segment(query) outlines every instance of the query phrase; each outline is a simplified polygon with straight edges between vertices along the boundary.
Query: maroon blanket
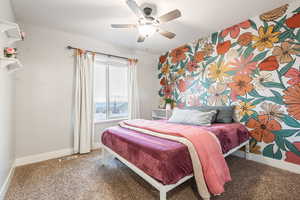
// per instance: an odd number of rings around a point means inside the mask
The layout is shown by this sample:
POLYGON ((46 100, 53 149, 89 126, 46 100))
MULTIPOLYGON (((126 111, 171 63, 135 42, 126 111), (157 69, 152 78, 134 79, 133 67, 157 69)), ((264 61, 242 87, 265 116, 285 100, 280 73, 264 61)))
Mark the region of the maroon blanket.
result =
MULTIPOLYGON (((191 159, 187 147, 180 143, 170 140, 164 139, 116 126, 105 130, 102 136, 102 143, 149 175, 158 180, 164 184, 173 184, 185 176, 192 174, 193 170, 191 159)), ((249 139, 248 130, 242 125, 238 123, 233 123, 231 124, 214 124, 208 127, 201 127, 210 131, 216 135, 221 144, 223 153, 225 153, 249 139)))

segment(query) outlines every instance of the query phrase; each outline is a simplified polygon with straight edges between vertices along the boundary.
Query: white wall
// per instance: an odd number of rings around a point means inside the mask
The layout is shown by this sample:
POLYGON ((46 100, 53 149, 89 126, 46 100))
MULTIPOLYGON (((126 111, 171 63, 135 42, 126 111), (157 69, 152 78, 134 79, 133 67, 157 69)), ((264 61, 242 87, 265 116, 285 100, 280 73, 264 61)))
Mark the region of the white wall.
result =
MULTIPOLYGON (((142 53, 135 53, 130 50, 115 47, 97 40, 92 39, 82 36, 51 29, 27 24, 23 24, 22 27, 25 31, 27 36, 24 42, 20 43, 20 58, 24 66, 24 70, 17 72, 16 93, 16 110, 17 158, 42 153, 64 149, 72 148, 73 140, 71 124, 72 103, 73 81, 74 70, 73 69, 73 51, 67 50, 66 47, 68 45, 119 55, 131 57, 137 57, 140 61, 138 74, 141 87, 140 91, 143 117, 150 118, 152 106, 156 104, 156 95, 158 86, 156 79, 156 68, 158 55, 154 55, 142 53), (155 89, 153 85, 157 86, 155 89)), ((95 139, 98 143, 98 132, 109 126, 117 124, 111 123, 109 124, 97 124, 95 139)), ((98 37, 101 38, 101 33, 98 37)))
MULTIPOLYGON (((13 126, 13 118, 14 96, 14 75, 9 75, 5 69, 0 68, 0 191, 6 179, 13 164, 15 157, 15 140, 13 126)), ((9 0, 1 0, 0 5, 0 19, 10 21, 14 21, 14 15, 9 0)), ((0 56, 3 56, 4 39, 4 35, 2 33, 0 36, 0 56)))

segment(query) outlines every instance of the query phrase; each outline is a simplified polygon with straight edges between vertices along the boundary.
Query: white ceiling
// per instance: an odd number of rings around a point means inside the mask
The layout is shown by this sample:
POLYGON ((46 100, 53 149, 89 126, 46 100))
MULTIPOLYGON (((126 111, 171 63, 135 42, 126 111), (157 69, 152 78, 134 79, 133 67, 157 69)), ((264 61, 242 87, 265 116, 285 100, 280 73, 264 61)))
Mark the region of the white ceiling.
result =
POLYGON ((97 39, 116 45, 134 49, 138 49, 156 53, 163 53, 170 49, 207 35, 212 32, 217 31, 282 5, 286 3, 296 1, 294 0, 136 0, 139 5, 146 2, 157 4, 157 15, 159 16, 177 8, 182 12, 182 17, 178 19, 163 25, 162 27, 177 34, 175 38, 171 40, 165 38, 156 33, 141 44, 136 42, 138 34, 137 30, 133 29, 110 29, 110 23, 136 23, 136 17, 127 6, 124 0, 12 0, 16 15, 18 20, 25 23, 40 25, 85 35, 97 39))

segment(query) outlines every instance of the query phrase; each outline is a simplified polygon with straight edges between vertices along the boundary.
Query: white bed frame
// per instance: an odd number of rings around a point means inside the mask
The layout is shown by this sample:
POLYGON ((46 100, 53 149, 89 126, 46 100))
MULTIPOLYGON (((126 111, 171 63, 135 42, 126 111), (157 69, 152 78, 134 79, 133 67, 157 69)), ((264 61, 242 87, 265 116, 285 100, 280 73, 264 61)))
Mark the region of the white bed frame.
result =
MULTIPOLYGON (((115 157, 123 163, 141 177, 158 190, 159 190, 160 194, 160 200, 166 200, 167 198, 167 192, 173 189, 179 185, 185 182, 193 177, 193 175, 189 175, 184 177, 181 179, 175 184, 164 185, 153 178, 138 168, 133 164, 128 161, 118 154, 113 151, 109 148, 102 144, 101 145, 102 149, 106 151, 112 155, 114 157, 115 157)), ((249 147, 249 140, 247 140, 247 141, 243 143, 235 148, 224 154, 224 158, 236 151, 245 146, 246 150, 245 151, 245 159, 248 159, 249 147)))

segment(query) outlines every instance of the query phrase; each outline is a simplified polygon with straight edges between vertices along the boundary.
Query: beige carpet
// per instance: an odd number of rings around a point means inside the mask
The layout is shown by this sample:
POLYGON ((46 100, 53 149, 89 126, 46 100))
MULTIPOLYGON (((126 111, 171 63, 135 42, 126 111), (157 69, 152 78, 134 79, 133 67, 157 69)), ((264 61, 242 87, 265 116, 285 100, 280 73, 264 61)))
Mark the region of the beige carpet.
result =
MULTIPOLYGON (((10 187, 5 200, 159 200, 159 194, 155 189, 117 160, 112 161, 108 166, 102 166, 100 160, 100 152, 94 152, 88 155, 84 155, 74 159, 60 161, 56 159, 17 168, 10 187)), ((254 162, 231 156, 227 158, 233 180, 226 185, 226 191, 222 196, 211 198, 214 200, 255 200, 300 200, 300 175, 293 174, 282 170, 273 168, 254 162)), ((197 194, 195 184, 193 180, 191 180, 168 193, 168 200, 196 200, 201 199, 197 194)))

